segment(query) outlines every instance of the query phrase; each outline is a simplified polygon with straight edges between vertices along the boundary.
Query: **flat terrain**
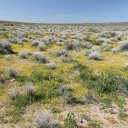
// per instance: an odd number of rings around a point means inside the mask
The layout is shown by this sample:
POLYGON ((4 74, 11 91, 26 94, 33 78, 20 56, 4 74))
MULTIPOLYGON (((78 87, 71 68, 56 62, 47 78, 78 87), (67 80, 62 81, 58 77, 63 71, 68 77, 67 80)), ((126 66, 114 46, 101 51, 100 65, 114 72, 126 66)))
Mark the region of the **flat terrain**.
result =
MULTIPOLYGON (((84 24, 61 25, 53 24, 37 24, 11 23, 5 23, 1 22, 0 25, 0 128, 44 128, 39 126, 39 119, 46 122, 48 116, 47 111, 52 115, 51 120, 57 122, 56 128, 97 128, 128 128, 128 53, 128 23, 84 24), (65 123, 69 113, 73 113, 75 121, 77 125, 72 127, 68 127, 65 123), (47 112, 45 116, 43 116, 43 112, 47 112), (42 116, 37 116, 41 114, 42 112, 42 116)), ((54 127, 51 124, 51 127, 45 127, 48 128, 54 127)))

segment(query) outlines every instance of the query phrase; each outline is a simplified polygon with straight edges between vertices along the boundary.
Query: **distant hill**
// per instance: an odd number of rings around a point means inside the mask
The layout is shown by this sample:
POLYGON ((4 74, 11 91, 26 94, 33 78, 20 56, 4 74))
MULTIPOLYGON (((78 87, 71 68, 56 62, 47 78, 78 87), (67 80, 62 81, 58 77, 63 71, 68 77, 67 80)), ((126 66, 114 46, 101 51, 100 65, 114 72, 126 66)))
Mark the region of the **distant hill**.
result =
POLYGON ((0 20, 0 23, 5 24, 31 24, 29 25, 34 24, 39 24, 52 25, 93 25, 91 24, 96 25, 107 25, 105 24, 110 25, 128 25, 128 22, 112 22, 98 23, 34 23, 24 22, 10 21, 6 21, 0 20))

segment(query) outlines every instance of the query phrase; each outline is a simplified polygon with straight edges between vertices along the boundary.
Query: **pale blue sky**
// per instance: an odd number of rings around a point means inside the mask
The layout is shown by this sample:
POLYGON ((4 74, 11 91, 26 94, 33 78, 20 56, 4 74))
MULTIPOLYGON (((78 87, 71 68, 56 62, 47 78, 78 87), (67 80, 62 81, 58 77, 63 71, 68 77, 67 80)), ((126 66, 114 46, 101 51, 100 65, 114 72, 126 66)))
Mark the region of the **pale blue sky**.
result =
POLYGON ((124 22, 128 21, 128 0, 0 0, 0 20, 19 21, 32 22, 51 23, 76 23, 95 22, 124 22))

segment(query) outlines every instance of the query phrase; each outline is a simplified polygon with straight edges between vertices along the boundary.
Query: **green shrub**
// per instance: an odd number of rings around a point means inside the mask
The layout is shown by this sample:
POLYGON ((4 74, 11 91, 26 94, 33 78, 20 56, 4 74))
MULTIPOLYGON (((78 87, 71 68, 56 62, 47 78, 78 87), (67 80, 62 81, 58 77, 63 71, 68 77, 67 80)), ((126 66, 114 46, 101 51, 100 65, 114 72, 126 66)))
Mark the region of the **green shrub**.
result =
POLYGON ((51 71, 50 69, 48 70, 44 70, 38 67, 36 68, 32 71, 32 73, 31 78, 33 82, 38 82, 51 81, 52 80, 56 82, 62 83, 63 82, 63 78, 62 77, 59 73, 51 71))
POLYGON ((109 94, 115 92, 119 89, 119 86, 121 86, 125 83, 123 83, 123 78, 117 74, 111 71, 106 72, 108 73, 101 74, 101 76, 99 76, 99 77, 95 83, 95 87, 96 91, 100 93, 104 93, 109 94))
POLYGON ((20 96, 15 99, 14 100, 12 104, 13 104, 14 108, 15 109, 11 110, 8 112, 6 113, 10 116, 11 114, 14 123, 15 123, 21 120, 22 119, 22 115, 24 112, 26 107, 32 104, 32 103, 41 101, 43 98, 43 96, 37 94, 37 95, 32 96, 30 97, 24 96, 20 96))
POLYGON ((88 80, 95 80, 96 78, 96 77, 93 73, 91 69, 87 66, 86 65, 82 71, 81 69, 80 76, 80 77, 84 82, 88 80))
POLYGON ((64 122, 64 128, 76 128, 77 126, 75 119, 75 115, 73 113, 69 113, 65 119, 64 122))
POLYGON ((24 111, 26 106, 29 105, 30 105, 30 103, 27 97, 23 96, 20 96, 18 97, 14 100, 12 104, 14 105, 14 109, 12 110, 10 110, 6 112, 6 116, 11 116, 12 118, 12 122, 15 123, 21 120, 22 118, 22 114, 24 111))
POLYGON ((120 119, 124 119, 124 118, 128 117, 127 113, 126 115, 126 111, 123 106, 121 109, 120 107, 119 117, 120 119))
POLYGON ((97 75, 93 74, 92 70, 89 67, 85 66, 84 70, 82 66, 82 70, 80 72, 80 81, 81 79, 84 83, 84 87, 85 86, 90 89, 94 89, 96 92, 101 93, 109 94, 112 93, 117 93, 115 92, 120 91, 126 94, 127 94, 128 90, 128 80, 122 76, 119 72, 112 70, 113 71, 108 70, 107 72, 103 73, 102 73, 99 75, 97 75))
POLYGON ((15 77, 16 81, 23 83, 26 83, 26 81, 31 81, 31 78, 27 76, 23 75, 25 76, 17 76, 15 77))
POLYGON ((111 38, 116 36, 116 33, 114 32, 106 32, 101 35, 103 38, 111 38))

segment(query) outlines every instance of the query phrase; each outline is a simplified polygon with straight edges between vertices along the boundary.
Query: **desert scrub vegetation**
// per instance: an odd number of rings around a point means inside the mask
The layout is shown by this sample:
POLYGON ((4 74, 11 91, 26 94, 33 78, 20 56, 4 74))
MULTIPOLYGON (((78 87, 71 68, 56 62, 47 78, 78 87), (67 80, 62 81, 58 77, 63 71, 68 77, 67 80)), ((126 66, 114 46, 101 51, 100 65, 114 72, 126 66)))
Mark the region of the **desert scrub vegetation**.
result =
POLYGON ((67 52, 67 50, 65 49, 61 49, 57 51, 56 52, 56 56, 61 56, 66 54, 67 52))
POLYGON ((42 63, 48 63, 49 61, 47 57, 40 52, 37 52, 33 53, 33 55, 34 59, 41 62, 42 63))
POLYGON ((101 75, 97 80, 95 87, 98 92, 103 93, 108 93, 108 94, 116 92, 121 88, 123 88, 123 86, 127 86, 127 82, 128 82, 127 80, 123 79, 123 77, 121 77, 118 73, 110 71, 109 71, 105 74, 101 74, 101 75))
POLYGON ((45 50, 46 47, 44 42, 40 42, 38 45, 37 50, 41 51, 45 50))
POLYGON ((4 40, 0 41, 0 54, 10 54, 14 53, 12 49, 11 44, 7 41, 4 40))
POLYGON ((86 56, 87 54, 89 58, 92 59, 97 60, 101 60, 102 58, 100 53, 100 49, 97 47, 92 47, 91 49, 86 52, 86 56))
POLYGON ((13 25, 7 24, 0 24, 0 91, 0 112, 0 125, 7 125, 16 127, 34 127, 45 127, 70 128, 81 128, 88 127, 92 128, 109 127, 113 127, 113 124, 117 124, 117 128, 123 123, 127 128, 127 105, 128 87, 127 72, 128 68, 127 63, 127 43, 128 37, 127 35, 128 29, 127 25, 110 25, 91 24, 85 25, 56 25, 14 24, 13 25), (86 115, 83 117, 79 116, 82 114, 86 115), (17 54, 11 54, 13 53, 19 53, 17 54), (27 125, 32 124, 32 126, 27 125))
POLYGON ((74 50, 76 47, 77 46, 73 43, 69 43, 66 45, 66 49, 69 50, 74 50))
POLYGON ((47 66, 47 67, 51 69, 55 69, 57 67, 56 64, 57 63, 50 62, 52 63, 48 63, 47 66))
POLYGON ((106 38, 111 38, 116 36, 118 35, 114 32, 105 32, 101 34, 101 37, 106 38))
POLYGON ((18 97, 20 93, 19 89, 15 87, 16 88, 12 88, 10 91, 9 93, 8 91, 8 96, 13 100, 17 98, 18 97))
POLYGON ((76 128, 77 126, 75 118, 75 115, 72 113, 68 113, 68 114, 64 121, 64 127, 67 128, 76 128))
POLYGON ((83 87, 87 88, 92 92, 91 95, 89 93, 89 97, 87 94, 85 99, 88 99, 82 103, 85 103, 89 98, 89 101, 91 96, 91 100, 98 101, 98 99, 96 99, 97 95, 100 99, 102 99, 101 95, 105 95, 110 99, 113 101, 117 102, 118 105, 121 106, 120 104, 123 104, 119 98, 118 97, 120 93, 124 93, 122 94, 127 95, 127 88, 128 80, 125 76, 124 78, 121 73, 116 70, 108 70, 104 72, 98 73, 98 74, 93 71, 88 65, 83 65, 79 63, 76 63, 73 68, 78 71, 79 71, 79 79, 76 81, 82 82, 83 87), (93 95, 97 94, 96 95, 96 96, 93 95))
POLYGON ((24 90, 27 96, 31 96, 35 95, 36 88, 33 84, 29 82, 30 83, 26 83, 24 86, 24 90))
POLYGON ((50 110, 46 110, 42 112, 34 117, 33 121, 34 123, 37 127, 38 128, 57 128, 59 124, 57 123, 59 122, 55 121, 53 116, 50 110))
POLYGON ((121 42, 118 47, 119 50, 124 50, 128 49, 128 43, 126 42, 121 42))
POLYGON ((106 43, 105 42, 102 46, 102 50, 105 51, 110 51, 112 47, 110 44, 106 43))
POLYGON ((97 75, 87 66, 78 65, 80 66, 78 67, 80 70, 80 80, 81 78, 84 83, 85 81, 85 85, 88 87, 93 89, 99 93, 104 93, 106 94, 115 93, 122 90, 124 87, 127 91, 126 87, 127 89, 127 85, 128 81, 126 77, 125 79, 118 71, 113 70, 111 71, 109 70, 103 73, 97 75))
POLYGON ((45 97, 44 100, 46 100, 46 101, 55 97, 58 97, 62 95, 63 93, 59 91, 58 90, 57 88, 61 85, 65 83, 66 81, 62 78, 64 77, 59 74, 62 72, 52 72, 54 71, 48 68, 46 71, 45 68, 36 68, 38 67, 34 68, 31 76, 31 81, 34 82, 34 83, 39 85, 38 92, 39 94, 44 96, 45 97))
POLYGON ((18 69, 14 67, 8 67, 6 70, 7 74, 12 77, 15 77, 20 75, 20 73, 18 69))
POLYGON ((30 53, 28 50, 25 50, 19 53, 19 55, 20 57, 25 59, 29 57, 30 53))
POLYGON ((32 46, 38 46, 39 45, 39 41, 34 40, 36 41, 31 42, 32 46))
POLYGON ((93 46, 92 43, 88 42, 83 42, 79 45, 83 48, 88 48, 88 49, 92 47, 93 46))
POLYGON ((14 101, 10 103, 14 106, 15 109, 9 110, 6 112, 7 117, 9 115, 11 115, 12 119, 12 122, 16 123, 21 120, 22 120, 22 115, 25 110, 26 107, 32 105, 33 103, 40 102, 43 98, 43 94, 41 94, 37 92, 36 91, 36 87, 31 84, 33 83, 26 83, 23 87, 19 89, 20 88, 13 88, 9 91, 7 95, 9 96, 11 100, 12 100, 14 101))
POLYGON ((48 81, 52 80, 60 82, 63 82, 63 76, 60 75, 59 72, 53 72, 53 71, 49 69, 45 70, 43 66, 42 68, 40 67, 41 68, 35 67, 33 67, 33 69, 32 73, 31 78, 33 82, 43 82, 44 80, 48 81))
POLYGON ((101 60, 101 56, 99 52, 97 51, 91 51, 89 55, 89 58, 92 59, 97 60, 101 60))

